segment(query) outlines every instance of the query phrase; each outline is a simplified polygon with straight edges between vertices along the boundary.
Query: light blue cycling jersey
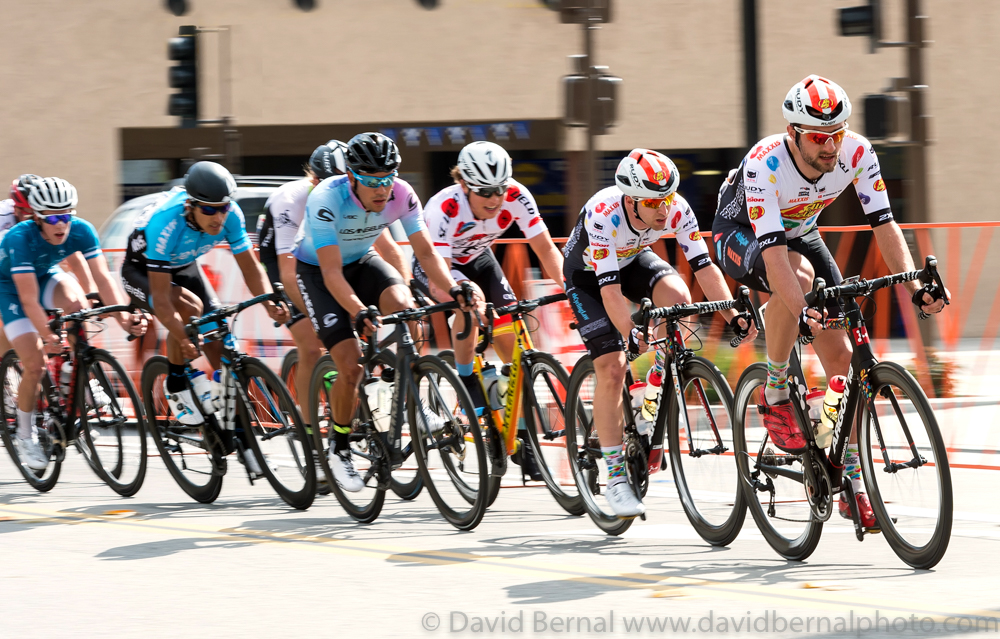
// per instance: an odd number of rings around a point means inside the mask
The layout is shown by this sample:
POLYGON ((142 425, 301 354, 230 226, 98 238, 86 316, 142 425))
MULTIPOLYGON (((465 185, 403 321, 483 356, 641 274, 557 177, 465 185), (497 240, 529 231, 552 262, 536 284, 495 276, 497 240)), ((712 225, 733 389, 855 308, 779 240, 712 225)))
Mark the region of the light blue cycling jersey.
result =
POLYGON ((316 250, 329 246, 339 246, 343 265, 354 263, 367 253, 383 230, 394 221, 400 220, 407 236, 426 229, 420 202, 411 186, 400 178, 395 180, 388 202, 382 212, 367 212, 353 192, 347 176, 335 176, 322 181, 310 194, 307 201, 305 218, 296 237, 293 252, 298 260, 315 266, 319 265, 316 250))
POLYGON ((20 274, 34 274, 39 280, 48 275, 62 270, 57 265, 75 252, 80 252, 89 260, 101 255, 99 239, 95 227, 88 221, 75 217, 70 223, 67 239, 60 245, 52 245, 44 239, 35 221, 29 220, 17 224, 8 231, 0 242, 0 294, 18 295, 12 276, 20 274))
POLYGON ((126 260, 145 267, 148 272, 174 271, 193 262, 223 241, 229 242, 233 255, 248 251, 252 245, 245 228, 245 218, 238 204, 233 202, 221 232, 214 236, 194 228, 185 218, 185 203, 188 198, 186 191, 178 190, 159 206, 141 215, 137 220, 128 242, 126 260))

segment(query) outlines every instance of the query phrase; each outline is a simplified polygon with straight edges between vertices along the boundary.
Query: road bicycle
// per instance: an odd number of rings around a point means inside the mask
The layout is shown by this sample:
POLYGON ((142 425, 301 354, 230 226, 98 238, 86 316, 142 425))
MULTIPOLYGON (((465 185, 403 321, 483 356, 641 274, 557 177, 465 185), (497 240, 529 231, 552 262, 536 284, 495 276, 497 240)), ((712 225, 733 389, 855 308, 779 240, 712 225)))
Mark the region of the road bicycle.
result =
MULTIPOLYGON (((679 304, 670 307, 654 308, 650 300, 644 299, 632 318, 649 344, 663 349, 666 356, 662 388, 674 391, 662 393, 652 430, 639 431, 629 391, 633 381, 631 367, 627 368, 622 393, 624 430, 622 455, 628 483, 640 500, 647 494, 651 475, 668 467, 663 452, 664 435, 668 434, 668 452, 673 461, 674 477, 685 513, 700 536, 713 545, 726 545, 736 538, 745 517, 745 508, 732 459, 732 434, 729 426, 733 403, 729 384, 716 366, 687 347, 681 334, 680 319, 734 308, 749 320, 749 289, 741 286, 735 300, 679 304), (660 319, 665 325, 665 338, 649 341, 649 322, 660 319)), ((597 526, 610 535, 621 535, 631 526, 633 519, 621 519, 606 505, 596 500, 606 483, 607 474, 596 429, 592 417, 596 376, 592 359, 586 355, 574 368, 568 383, 566 447, 571 469, 586 511, 597 526)), ((735 347, 743 340, 737 337, 730 342, 735 347)))
POLYGON ((132 496, 142 487, 148 462, 143 408, 131 378, 114 356, 89 344, 88 337, 105 329, 100 316, 117 312, 134 312, 133 306, 115 305, 90 309, 64 315, 60 309, 49 310, 49 328, 61 337, 61 351, 47 356, 48 364, 43 372, 37 404, 35 428, 41 448, 50 461, 45 470, 32 470, 20 461, 14 441, 17 428, 16 406, 22 374, 21 362, 13 350, 7 352, 0 363, 0 377, 3 381, 0 416, 3 426, 0 430, 4 444, 26 481, 38 491, 50 491, 57 483, 66 452, 71 445, 76 447, 96 474, 119 495, 132 496), (72 369, 66 384, 62 384, 62 371, 67 362, 72 369))
MULTIPOLYGON (((164 393, 164 381, 168 373, 168 359, 157 355, 146 362, 142 374, 143 397, 155 444, 168 470, 182 490, 198 502, 209 503, 218 498, 227 469, 227 455, 237 451, 252 484, 263 476, 287 504, 297 509, 306 509, 312 504, 316 491, 316 472, 311 443, 296 405, 284 383, 261 361, 242 352, 232 332, 231 319, 246 309, 267 301, 281 302, 281 292, 277 291, 214 310, 200 317, 192 317, 185 330, 192 340, 219 341, 223 343, 222 365, 218 398, 223 407, 203 406, 192 390, 196 406, 204 418, 202 424, 191 426, 182 424, 173 417, 164 393), (249 450, 259 466, 259 475, 246 462, 249 450)), ((192 369, 187 365, 187 381, 189 389, 192 369)))
MULTIPOLYGON (((321 358, 311 378, 309 407, 312 438, 321 465, 336 498, 352 518, 364 523, 375 521, 383 508, 386 490, 413 496, 425 485, 442 516, 459 530, 470 530, 479 524, 487 507, 490 470, 484 440, 470 396, 454 371, 441 359, 433 355, 419 356, 408 325, 438 312, 459 309, 456 301, 426 307, 414 308, 379 317, 378 308, 372 307, 357 319, 356 332, 362 335, 365 319, 395 327, 393 334, 396 350, 382 349, 374 336, 367 341, 361 362, 364 369, 350 440, 352 458, 365 486, 358 492, 346 492, 334 481, 328 458, 333 421, 330 392, 338 374, 330 357, 321 358), (412 456, 417 461, 418 475, 403 470, 403 464, 412 456), (409 442, 403 446, 403 430, 408 424, 409 442)), ((468 328, 459 339, 468 338, 468 328)))
POLYGON ((820 277, 806 298, 809 305, 819 311, 831 299, 843 303, 846 316, 827 320, 826 328, 848 330, 853 351, 845 390, 841 400, 829 450, 818 447, 805 399, 805 384, 798 353, 792 352, 789 381, 792 411, 807 441, 807 449, 794 455, 775 446, 764 427, 759 407, 767 377, 766 365, 758 362, 744 371, 736 387, 734 433, 738 467, 750 512, 764 537, 777 553, 790 560, 805 560, 817 547, 824 523, 832 517, 837 493, 849 504, 856 537, 860 542, 868 534, 881 532, 895 553, 913 568, 928 569, 940 562, 949 544, 952 521, 953 495, 946 449, 932 409, 922 388, 905 368, 893 362, 877 361, 872 351, 864 317, 856 297, 869 297, 877 290, 919 279, 932 294, 945 292, 932 255, 926 258, 924 269, 867 280, 855 276, 834 287, 827 287, 820 277), (853 429, 856 433, 864 485, 878 524, 873 529, 863 528, 851 484, 843 478, 846 449, 853 429))

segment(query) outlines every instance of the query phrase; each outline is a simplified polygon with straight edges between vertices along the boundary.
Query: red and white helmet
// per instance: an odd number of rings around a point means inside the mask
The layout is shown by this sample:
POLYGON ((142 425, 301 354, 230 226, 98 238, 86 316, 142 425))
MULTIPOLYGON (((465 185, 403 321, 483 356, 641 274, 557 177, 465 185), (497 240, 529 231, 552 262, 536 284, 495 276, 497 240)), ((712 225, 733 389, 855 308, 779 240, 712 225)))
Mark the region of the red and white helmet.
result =
POLYGON ((659 198, 668 197, 676 191, 680 181, 678 169, 669 158, 661 153, 646 149, 636 148, 620 161, 615 173, 615 184, 624 194, 636 199, 659 198))
POLYGON ((816 75, 810 75, 802 81, 794 85, 788 93, 782 107, 783 116, 791 124, 815 126, 829 126, 843 123, 850 117, 852 110, 851 103, 844 89, 832 81, 816 75))

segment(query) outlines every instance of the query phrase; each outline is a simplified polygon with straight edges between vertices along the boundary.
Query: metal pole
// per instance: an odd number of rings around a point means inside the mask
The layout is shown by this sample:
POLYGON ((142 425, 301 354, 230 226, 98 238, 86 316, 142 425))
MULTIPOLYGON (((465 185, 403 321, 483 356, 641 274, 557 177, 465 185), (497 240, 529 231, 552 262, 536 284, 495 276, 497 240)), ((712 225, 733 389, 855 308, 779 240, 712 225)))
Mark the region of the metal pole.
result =
POLYGON ((757 43, 756 0, 743 0, 742 4, 743 14, 744 73, 745 93, 746 143, 748 147, 753 145, 760 139, 759 126, 758 66, 757 43))
POLYGON ((926 151, 928 143, 927 118, 925 107, 926 86, 923 79, 923 69, 924 27, 926 17, 920 14, 920 0, 907 0, 907 39, 910 44, 906 51, 909 83, 911 129, 911 144, 907 148, 908 175, 904 183, 908 211, 906 222, 929 222, 926 151))
POLYGON ((586 88, 587 104, 586 108, 587 126, 586 175, 587 194, 584 201, 590 198, 596 191, 595 143, 594 120, 594 97, 593 38, 592 31, 598 27, 588 22, 584 27, 584 48, 586 59, 587 79, 586 88))

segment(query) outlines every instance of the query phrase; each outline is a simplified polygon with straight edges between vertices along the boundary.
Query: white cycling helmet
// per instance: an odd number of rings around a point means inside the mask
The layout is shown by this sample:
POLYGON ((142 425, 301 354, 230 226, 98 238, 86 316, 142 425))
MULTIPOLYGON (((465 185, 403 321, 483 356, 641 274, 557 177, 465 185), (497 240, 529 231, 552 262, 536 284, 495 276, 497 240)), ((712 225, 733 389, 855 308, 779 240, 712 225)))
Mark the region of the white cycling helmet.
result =
POLYGON ((633 150, 621 160, 615 172, 615 184, 624 194, 636 199, 661 198, 668 197, 676 191, 679 184, 679 173, 673 162, 664 154, 646 149, 638 148, 633 150))
POLYGON ((48 177, 43 179, 34 181, 31 185, 28 195, 28 200, 31 207, 35 212, 48 211, 71 212, 76 208, 78 202, 77 191, 74 186, 64 179, 53 177, 48 177))
POLYGON ((815 126, 830 126, 843 123, 850 117, 852 110, 851 103, 844 89, 832 81, 816 75, 810 75, 802 81, 794 85, 788 93, 782 107, 783 116, 791 124, 815 126))
POLYGON ((512 161, 506 150, 496 143, 484 141, 478 141, 465 146, 459 154, 457 164, 461 178, 472 189, 501 187, 507 183, 512 174, 512 161))

